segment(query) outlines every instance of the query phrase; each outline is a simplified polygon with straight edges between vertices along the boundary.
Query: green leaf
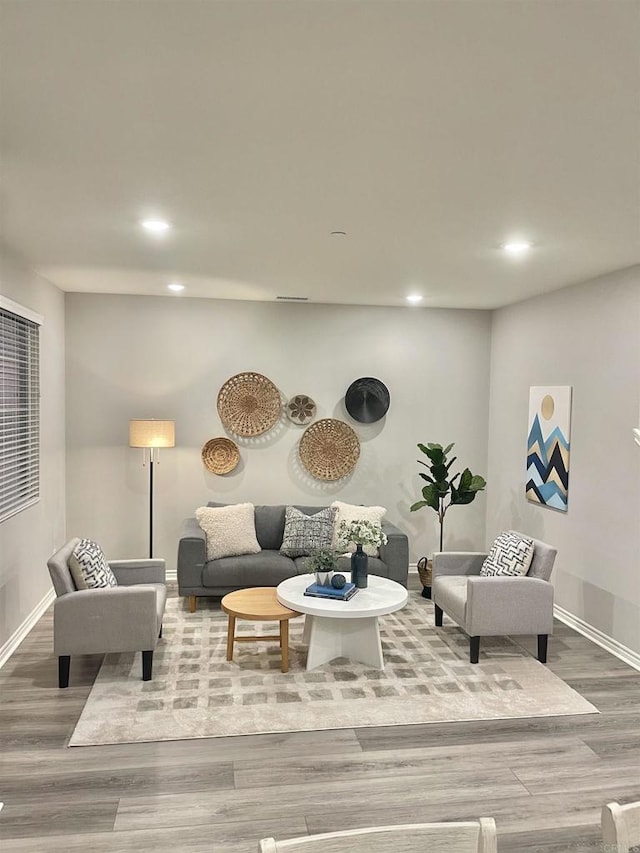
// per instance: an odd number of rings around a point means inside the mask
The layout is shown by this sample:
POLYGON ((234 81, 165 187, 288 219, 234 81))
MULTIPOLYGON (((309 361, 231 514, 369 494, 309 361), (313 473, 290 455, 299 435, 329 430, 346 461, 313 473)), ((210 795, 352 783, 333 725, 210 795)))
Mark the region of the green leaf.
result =
POLYGON ((434 465, 443 464, 444 460, 444 455, 440 446, 435 448, 431 448, 427 450, 427 454, 431 460, 434 465))
POLYGON ((423 507, 428 505, 426 501, 419 501, 411 505, 410 510, 412 512, 417 510, 423 507))
POLYGON ((486 485, 486 480, 479 475, 474 475, 471 482, 470 487, 473 491, 480 491, 484 489, 486 485))
POLYGON ((428 454, 428 451, 427 446, 421 443, 418 443, 417 447, 426 455, 428 454))
POLYGON ((428 443, 427 446, 430 449, 438 449, 442 450, 442 445, 435 443, 428 443))
POLYGON ((448 478, 448 472, 446 466, 439 464, 435 465, 435 464, 431 466, 431 473, 434 479, 438 482, 446 482, 448 478))
POLYGON ((453 464, 457 459, 457 457, 453 457, 447 464, 446 466, 447 470, 448 471, 453 464))
POLYGON ((463 493, 458 493, 454 499, 453 494, 452 496, 451 505, 465 505, 470 504, 474 500, 476 496, 476 492, 465 492, 463 493))
POLYGON ((436 484, 432 484, 425 486, 422 490, 422 494, 426 504, 438 512, 439 509, 439 492, 436 484))
POLYGON ((421 472, 419 472, 419 477, 430 483, 434 483, 435 482, 432 477, 428 476, 428 475, 421 472))
POLYGON ((461 476, 460 482, 458 487, 460 491, 464 491, 468 490, 472 480, 472 476, 471 471, 467 468, 465 468, 461 476))
POLYGON ((450 443, 443 451, 444 455, 446 456, 451 450, 454 447, 455 443, 450 443))

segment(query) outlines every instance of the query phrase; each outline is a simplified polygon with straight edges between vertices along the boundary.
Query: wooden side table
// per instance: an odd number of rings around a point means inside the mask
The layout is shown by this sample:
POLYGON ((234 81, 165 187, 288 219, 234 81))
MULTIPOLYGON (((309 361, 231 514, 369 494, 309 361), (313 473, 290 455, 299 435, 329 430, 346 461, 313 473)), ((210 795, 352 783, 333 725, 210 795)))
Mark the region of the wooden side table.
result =
POLYGON ((234 642, 250 642, 274 640, 278 640, 280 645, 282 657, 282 672, 288 672, 289 630, 289 619, 302 615, 284 606, 277 601, 275 588, 269 587, 243 589, 228 594, 222 598, 221 607, 228 614, 227 661, 233 660, 233 650, 234 642), (235 630, 236 619, 242 619, 254 621, 279 621, 279 635, 257 636, 235 636, 235 630))

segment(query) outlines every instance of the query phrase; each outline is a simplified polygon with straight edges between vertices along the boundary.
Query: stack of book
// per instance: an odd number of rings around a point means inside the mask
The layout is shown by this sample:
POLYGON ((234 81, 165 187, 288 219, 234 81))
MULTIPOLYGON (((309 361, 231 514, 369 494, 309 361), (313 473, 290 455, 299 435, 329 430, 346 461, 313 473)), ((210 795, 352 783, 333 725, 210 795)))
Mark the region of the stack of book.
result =
POLYGON ((358 589, 353 583, 347 582, 344 587, 339 589, 331 586, 324 586, 314 583, 307 587, 304 593, 307 596, 317 597, 335 600, 347 601, 357 593, 358 589))

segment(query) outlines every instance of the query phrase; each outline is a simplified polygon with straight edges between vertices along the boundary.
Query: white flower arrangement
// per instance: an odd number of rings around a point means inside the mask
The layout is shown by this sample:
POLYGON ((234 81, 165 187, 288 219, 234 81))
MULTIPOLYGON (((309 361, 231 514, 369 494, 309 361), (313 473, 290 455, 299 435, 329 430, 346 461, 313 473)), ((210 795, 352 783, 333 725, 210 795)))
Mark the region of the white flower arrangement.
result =
POLYGON ((358 545, 365 545, 374 548, 378 548, 382 545, 387 543, 387 535, 383 532, 380 524, 367 520, 356 520, 351 522, 342 521, 338 529, 338 540, 341 547, 346 547, 351 543, 358 545))

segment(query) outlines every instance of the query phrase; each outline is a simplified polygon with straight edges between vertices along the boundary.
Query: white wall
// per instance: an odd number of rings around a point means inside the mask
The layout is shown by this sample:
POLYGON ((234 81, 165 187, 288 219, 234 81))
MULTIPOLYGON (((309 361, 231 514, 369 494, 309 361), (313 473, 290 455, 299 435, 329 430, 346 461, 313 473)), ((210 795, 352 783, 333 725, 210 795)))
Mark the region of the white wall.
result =
POLYGON ((544 539, 558 548, 554 581, 557 604, 632 650, 640 653, 640 448, 633 443, 632 428, 638 425, 640 402, 640 267, 636 267, 493 312, 487 513, 487 535, 490 540, 502 529, 514 528, 544 539), (564 513, 527 502, 524 495, 529 390, 530 385, 573 385, 568 511, 564 513))
MULTIPOLYGON (((349 502, 385 505, 389 517, 409 534, 413 559, 438 547, 436 514, 426 508, 412 515, 407 507, 419 497, 417 441, 455 442, 462 463, 477 473, 486 473, 490 337, 489 312, 219 301, 171 297, 136 297, 68 293, 66 297, 67 343, 67 495, 69 534, 95 537, 113 558, 147 553, 148 474, 141 466, 141 451, 128 448, 128 420, 135 417, 175 418, 177 448, 163 451, 156 475, 156 554, 166 557, 168 567, 174 567, 180 521, 208 500, 324 504, 338 497, 349 502), (353 476, 339 483, 322 483, 310 477, 301 467, 295 450, 303 429, 283 420, 267 435, 240 440, 242 461, 236 471, 221 478, 207 473, 200 459, 201 446, 210 438, 225 434, 216 410, 216 396, 225 379, 247 369, 267 374, 287 399, 296 393, 310 394, 318 405, 318 417, 339 417, 351 422, 361 439, 361 456, 353 476), (343 409, 343 395, 350 382, 364 374, 380 378, 390 389, 391 406, 385 420, 369 426, 353 423, 343 409)), ((447 519, 447 547, 481 547, 485 539, 485 495, 481 495, 472 506, 453 508, 447 519)))
POLYGON ((0 648, 9 639, 51 588, 46 562, 53 550, 63 544, 65 535, 65 414, 64 357, 64 296, 57 288, 28 271, 5 251, 0 253, 0 293, 44 316, 44 322, 40 331, 40 376, 41 392, 40 415, 41 420, 40 501, 0 524, 0 648))

